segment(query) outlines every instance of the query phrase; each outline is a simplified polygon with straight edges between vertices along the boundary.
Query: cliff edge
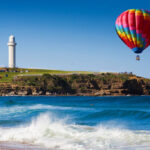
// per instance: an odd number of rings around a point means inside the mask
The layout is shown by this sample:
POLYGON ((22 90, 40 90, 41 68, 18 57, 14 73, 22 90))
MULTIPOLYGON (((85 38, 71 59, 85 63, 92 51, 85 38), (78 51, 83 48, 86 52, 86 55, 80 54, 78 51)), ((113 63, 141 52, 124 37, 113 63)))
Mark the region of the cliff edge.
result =
POLYGON ((150 95, 150 79, 146 79, 141 77, 138 77, 130 73, 131 74, 125 73, 102 73, 100 74, 85 74, 55 75, 45 74, 41 76, 16 76, 11 83, 7 83, 3 82, 0 83, 0 96, 5 96, 18 95, 22 96, 27 95, 36 95, 34 96, 43 95, 48 95, 46 96, 55 95, 67 95, 88 96, 115 96, 136 95, 150 95))

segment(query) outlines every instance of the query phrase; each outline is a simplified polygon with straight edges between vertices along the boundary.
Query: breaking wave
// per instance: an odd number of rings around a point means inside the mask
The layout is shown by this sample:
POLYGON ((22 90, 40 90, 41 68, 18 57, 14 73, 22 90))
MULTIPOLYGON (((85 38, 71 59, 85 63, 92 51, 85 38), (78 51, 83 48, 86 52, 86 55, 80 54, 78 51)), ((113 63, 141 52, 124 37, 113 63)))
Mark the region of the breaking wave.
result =
POLYGON ((7 142, 16 142, 32 144, 39 145, 48 148, 62 150, 118 150, 136 150, 137 148, 141 150, 148 149, 150 146, 150 131, 138 130, 139 131, 133 130, 126 130, 122 125, 117 126, 110 122, 106 124, 96 125, 98 126, 92 126, 72 124, 67 123, 67 119, 58 119, 54 114, 48 113, 44 113, 35 118, 33 118, 31 122, 27 124, 20 126, 5 128, 7 127, 0 127, 0 141, 7 142))

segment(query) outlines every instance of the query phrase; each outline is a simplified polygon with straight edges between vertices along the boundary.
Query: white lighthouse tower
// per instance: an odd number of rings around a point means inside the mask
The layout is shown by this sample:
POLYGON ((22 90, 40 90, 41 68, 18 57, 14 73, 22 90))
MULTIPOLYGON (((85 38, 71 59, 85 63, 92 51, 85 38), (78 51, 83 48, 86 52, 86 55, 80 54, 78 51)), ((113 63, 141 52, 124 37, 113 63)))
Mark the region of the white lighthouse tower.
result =
POLYGON ((12 34, 9 38, 8 44, 9 58, 9 65, 8 63, 9 68, 15 68, 16 66, 16 44, 18 43, 15 42, 15 38, 12 34))

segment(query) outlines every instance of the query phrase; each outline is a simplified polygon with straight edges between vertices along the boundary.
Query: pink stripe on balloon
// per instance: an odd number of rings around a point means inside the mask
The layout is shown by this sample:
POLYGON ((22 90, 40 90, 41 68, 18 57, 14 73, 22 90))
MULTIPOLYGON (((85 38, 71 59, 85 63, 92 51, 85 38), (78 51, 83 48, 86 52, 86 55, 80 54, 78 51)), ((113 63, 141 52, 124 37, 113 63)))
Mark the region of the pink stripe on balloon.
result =
POLYGON ((129 26, 130 30, 136 30, 136 27, 129 26))
POLYGON ((142 32, 142 30, 137 30, 136 28, 136 33, 141 34, 142 32))

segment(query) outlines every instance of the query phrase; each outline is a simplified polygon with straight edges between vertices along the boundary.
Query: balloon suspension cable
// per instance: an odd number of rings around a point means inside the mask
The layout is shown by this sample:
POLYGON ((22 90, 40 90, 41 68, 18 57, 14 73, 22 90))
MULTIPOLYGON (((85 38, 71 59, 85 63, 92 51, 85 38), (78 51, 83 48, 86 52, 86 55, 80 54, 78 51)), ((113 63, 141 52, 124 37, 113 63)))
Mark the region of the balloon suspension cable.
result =
POLYGON ((138 54, 136 57, 137 62, 138 61, 140 61, 140 56, 138 54))

